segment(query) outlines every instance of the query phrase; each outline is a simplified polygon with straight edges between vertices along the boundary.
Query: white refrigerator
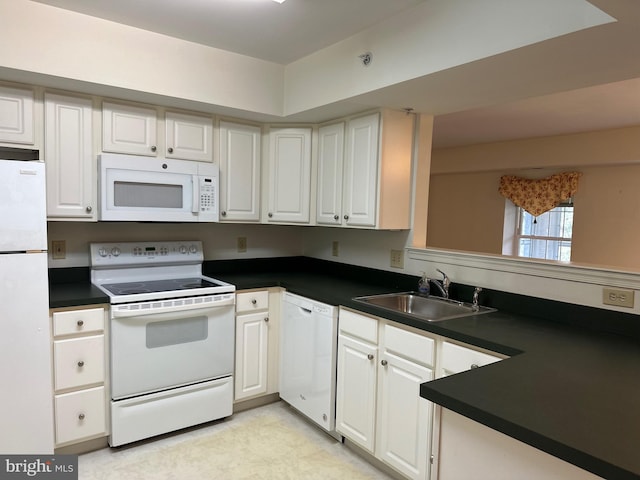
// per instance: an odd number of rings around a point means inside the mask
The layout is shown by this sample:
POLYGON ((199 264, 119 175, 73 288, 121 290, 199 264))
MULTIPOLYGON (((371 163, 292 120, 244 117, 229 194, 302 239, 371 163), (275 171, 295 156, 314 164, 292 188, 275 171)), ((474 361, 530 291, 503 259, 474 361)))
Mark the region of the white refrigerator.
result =
POLYGON ((45 164, 35 161, 17 161, 0 159, 0 454, 53 454, 54 445, 52 393, 52 379, 50 329, 48 315, 48 290, 45 180, 45 164))

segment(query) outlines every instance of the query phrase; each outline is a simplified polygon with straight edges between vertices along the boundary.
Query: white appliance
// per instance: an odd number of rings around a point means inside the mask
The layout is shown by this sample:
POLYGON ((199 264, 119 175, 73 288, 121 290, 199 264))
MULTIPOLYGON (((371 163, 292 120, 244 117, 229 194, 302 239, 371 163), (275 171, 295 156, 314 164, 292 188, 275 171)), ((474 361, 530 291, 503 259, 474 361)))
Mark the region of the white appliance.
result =
POLYGON ((52 454, 54 449, 51 351, 48 292, 45 184, 45 167, 43 163, 31 161, 0 160, 0 389, 0 454, 52 454))
POLYGON ((99 172, 100 202, 99 219, 103 221, 211 222, 217 222, 219 218, 219 169, 213 163, 111 154, 103 154, 98 156, 99 172))
POLYGON ((335 429, 336 355, 337 349, 337 324, 338 308, 286 292, 283 297, 281 322, 279 394, 282 399, 298 410, 326 431, 332 433, 335 429))
POLYGON ((202 275, 203 251, 201 241, 183 242, 152 242, 94 243, 90 245, 92 282, 110 296, 110 341, 111 429, 109 445, 117 446, 231 415, 233 403, 233 381, 235 324, 234 320, 235 286, 202 275))

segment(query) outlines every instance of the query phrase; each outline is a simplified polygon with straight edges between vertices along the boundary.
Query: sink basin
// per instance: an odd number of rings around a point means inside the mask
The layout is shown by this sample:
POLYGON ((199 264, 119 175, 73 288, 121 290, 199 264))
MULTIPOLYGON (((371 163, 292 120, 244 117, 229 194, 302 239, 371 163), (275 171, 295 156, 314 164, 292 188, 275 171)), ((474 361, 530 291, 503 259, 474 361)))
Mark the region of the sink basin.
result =
POLYGON ((422 296, 415 292, 405 292, 401 293, 384 294, 358 297, 354 298, 355 301, 377 306, 382 308, 414 317, 418 319, 430 322, 437 322, 449 319, 481 314, 497 311, 495 309, 481 306, 475 307, 472 304, 439 297, 428 297, 422 296))

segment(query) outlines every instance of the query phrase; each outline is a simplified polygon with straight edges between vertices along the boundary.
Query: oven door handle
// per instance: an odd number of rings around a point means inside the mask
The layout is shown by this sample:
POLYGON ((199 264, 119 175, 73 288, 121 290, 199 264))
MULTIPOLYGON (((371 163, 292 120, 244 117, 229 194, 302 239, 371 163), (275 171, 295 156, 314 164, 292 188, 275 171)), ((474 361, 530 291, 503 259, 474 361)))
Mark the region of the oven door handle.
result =
POLYGON ((111 314, 113 318, 120 318, 135 317, 165 313, 186 312, 194 313, 199 310, 203 312, 214 310, 221 307, 231 306, 235 304, 235 298, 232 298, 205 305, 201 304, 180 304, 176 305, 171 301, 149 302, 152 303, 160 303, 163 305, 150 307, 145 309, 139 308, 131 308, 135 306, 131 304, 127 305, 112 307, 111 314))

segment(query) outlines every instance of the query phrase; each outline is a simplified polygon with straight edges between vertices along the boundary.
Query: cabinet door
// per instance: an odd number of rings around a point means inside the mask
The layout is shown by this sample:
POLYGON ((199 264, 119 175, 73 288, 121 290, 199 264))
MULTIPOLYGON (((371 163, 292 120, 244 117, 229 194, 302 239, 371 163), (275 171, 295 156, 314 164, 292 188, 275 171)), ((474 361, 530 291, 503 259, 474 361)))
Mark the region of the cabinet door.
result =
POLYGON ((213 162, 213 132, 212 121, 210 117, 181 114, 173 112, 166 112, 165 120, 166 140, 166 157, 180 159, 213 162))
POLYGON ((344 174, 344 184, 343 207, 346 223, 350 226, 365 226, 372 227, 376 225, 377 211, 378 165, 379 129, 380 122, 378 112, 349 121, 347 129, 347 144, 344 174))
POLYGON ((261 132, 259 127, 225 122, 220 122, 220 220, 259 222, 260 206, 259 198, 260 170, 260 138, 261 132))
POLYGON ((105 372, 104 334, 90 337, 82 337, 60 340, 56 340, 53 347, 54 373, 54 386, 56 391, 104 382, 105 372))
POLYGON ((386 352, 380 355, 379 377, 378 422, 376 456, 404 474, 409 478, 424 480, 428 478, 433 404, 420 397, 419 390, 420 384, 433 379, 433 370, 386 352))
POLYGON ((97 196, 96 163, 92 145, 92 100, 46 93, 45 98, 45 157, 47 173, 47 214, 50 219, 78 219, 95 221, 97 217, 97 196))
POLYGON ((442 366, 441 377, 447 376, 494 363, 500 361, 500 357, 495 356, 448 342, 443 342, 442 351, 442 366))
POLYGON ((57 445, 75 441, 94 436, 104 435, 107 431, 105 390, 104 386, 98 387, 55 396, 55 440, 57 445))
POLYGON ((372 454, 374 450, 376 395, 376 357, 377 350, 376 346, 355 340, 340 334, 338 342, 338 364, 336 394, 336 430, 372 454))
POLYGON ((34 94, 33 90, 0 86, 0 142, 16 143, 21 144, 34 144, 34 94))
POLYGON ((155 109, 128 105, 103 102, 103 122, 102 151, 109 152, 153 156, 157 156, 157 114, 155 109))
POLYGON ((272 222, 299 223, 310 223, 310 184, 311 162, 311 129, 303 128, 284 128, 272 130, 270 134, 269 195, 267 221, 272 222))
POLYGON ((262 312, 252 314, 240 315, 236 317, 236 354, 235 377, 235 401, 266 393, 267 389, 268 329, 268 312, 262 312))
POLYGON ((316 220, 318 224, 333 225, 342 225, 342 188, 344 145, 344 123, 333 124, 319 128, 318 155, 317 196, 317 205, 316 220))

